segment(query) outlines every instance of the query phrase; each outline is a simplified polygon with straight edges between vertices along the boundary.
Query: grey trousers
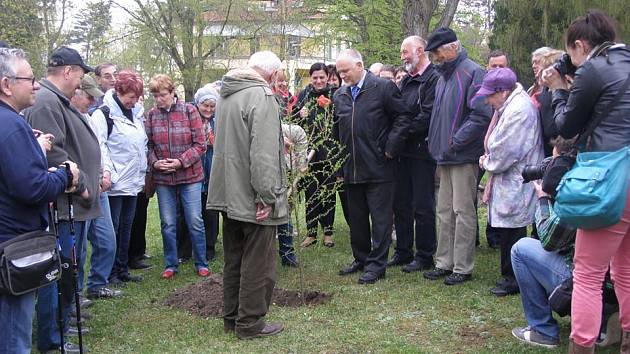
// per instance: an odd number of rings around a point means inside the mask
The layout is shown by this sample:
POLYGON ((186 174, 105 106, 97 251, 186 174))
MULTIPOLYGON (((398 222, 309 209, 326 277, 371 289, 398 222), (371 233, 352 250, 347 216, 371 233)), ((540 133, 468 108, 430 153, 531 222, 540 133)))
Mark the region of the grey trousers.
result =
POLYGON ((275 245, 276 226, 266 226, 229 219, 224 213, 223 224, 224 269, 223 279, 224 283, 224 328, 234 328, 238 335, 248 337, 259 333, 265 326, 264 317, 268 311, 276 279, 276 257, 277 253, 275 245))
POLYGON ((438 170, 440 181, 437 204, 437 215, 439 223, 439 232, 436 256, 436 267, 462 274, 471 274, 474 267, 474 257, 477 222, 477 215, 474 201, 477 197, 477 180, 479 169, 477 164, 462 164, 458 165, 438 165, 438 170))

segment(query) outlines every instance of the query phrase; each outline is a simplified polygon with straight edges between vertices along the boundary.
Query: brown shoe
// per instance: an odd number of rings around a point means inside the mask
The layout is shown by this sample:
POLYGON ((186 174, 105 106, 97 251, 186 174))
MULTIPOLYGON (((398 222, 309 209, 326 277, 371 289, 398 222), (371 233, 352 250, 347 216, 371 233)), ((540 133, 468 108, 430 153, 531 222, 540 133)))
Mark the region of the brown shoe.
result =
POLYGON ((630 332, 623 331, 622 333, 621 340, 621 348, 620 353, 623 354, 630 354, 630 332))
POLYGON ((247 336, 241 335, 237 333, 238 338, 243 340, 247 339, 251 339, 270 336, 278 334, 283 331, 284 327, 281 323, 267 323, 264 327, 259 333, 249 336, 247 336))
POLYGON ((323 239, 323 243, 325 247, 332 247, 334 246, 334 242, 332 236, 333 235, 324 235, 323 239))
POLYGON ((578 344, 577 344, 572 340, 570 340, 568 353, 571 354, 590 354, 594 353, 594 346, 588 347, 582 346, 578 344))
POLYGON ((317 242, 317 238, 312 236, 307 236, 302 242, 300 246, 303 248, 309 247, 317 242))

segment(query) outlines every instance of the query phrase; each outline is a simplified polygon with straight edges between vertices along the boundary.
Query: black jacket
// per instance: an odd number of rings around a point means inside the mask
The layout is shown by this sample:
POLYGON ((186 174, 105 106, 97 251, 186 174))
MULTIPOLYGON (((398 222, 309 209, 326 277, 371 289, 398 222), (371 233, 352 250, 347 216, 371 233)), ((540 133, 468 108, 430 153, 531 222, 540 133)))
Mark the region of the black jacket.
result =
POLYGON ((385 157, 386 152, 393 157, 397 156, 401 150, 411 124, 411 114, 402 99, 399 89, 392 81, 378 78, 367 71, 363 85, 355 101, 353 101, 349 86, 343 86, 334 94, 334 101, 336 117, 335 133, 348 152, 348 158, 344 164, 343 173, 345 183, 371 183, 392 182, 394 178, 394 161, 385 157))
MULTIPOLYGON (((553 97, 553 106, 555 110, 555 121, 560 134, 565 138, 570 138, 583 131, 594 117, 601 115, 613 99, 630 73, 630 51, 623 45, 609 49, 607 54, 594 57, 587 61, 579 67, 576 73, 571 91, 561 90, 555 90, 553 97)), ((589 151, 615 151, 625 146, 630 146, 630 87, 610 112, 599 124, 592 135, 589 151)))
POLYGON ((538 97, 539 107, 539 112, 542 128, 544 146, 545 156, 552 156, 552 148, 551 141, 558 136, 558 130, 555 124, 554 117, 554 113, 552 105, 552 92, 545 86, 538 97))
POLYGON ((292 121, 297 123, 304 129, 307 134, 309 145, 309 150, 314 149, 316 153, 310 162, 315 162, 327 159, 328 154, 328 150, 334 148, 334 144, 330 141, 332 137, 331 132, 334 115, 334 110, 332 102, 332 98, 334 92, 331 87, 327 87, 322 90, 316 90, 310 83, 306 88, 299 93, 295 107, 293 109, 293 114, 292 121), (320 106, 317 101, 321 95, 331 100, 331 104, 325 108, 320 106), (304 118, 300 117, 299 111, 306 106, 309 110, 309 114, 304 118))
POLYGON ((422 74, 413 77, 408 76, 403 79, 400 90, 404 101, 412 114, 412 123, 407 140, 400 155, 404 157, 433 160, 429 153, 426 139, 430 123, 435 95, 435 89, 439 76, 433 64, 429 64, 422 74))

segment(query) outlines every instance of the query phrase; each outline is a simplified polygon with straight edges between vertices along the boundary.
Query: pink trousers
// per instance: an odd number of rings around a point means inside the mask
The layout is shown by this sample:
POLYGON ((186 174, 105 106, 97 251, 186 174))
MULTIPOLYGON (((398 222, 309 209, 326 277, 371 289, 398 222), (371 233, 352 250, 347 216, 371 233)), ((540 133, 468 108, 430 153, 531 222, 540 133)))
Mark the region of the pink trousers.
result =
POLYGON ((601 323, 602 311, 602 283, 610 264, 611 274, 620 308, 620 318, 622 329, 630 332, 630 190, 621 222, 609 227, 595 230, 578 230, 576 239, 574 260, 575 266, 573 274, 574 278, 574 287, 572 296, 571 319, 571 338, 576 343, 583 346, 592 346, 598 337, 601 323))

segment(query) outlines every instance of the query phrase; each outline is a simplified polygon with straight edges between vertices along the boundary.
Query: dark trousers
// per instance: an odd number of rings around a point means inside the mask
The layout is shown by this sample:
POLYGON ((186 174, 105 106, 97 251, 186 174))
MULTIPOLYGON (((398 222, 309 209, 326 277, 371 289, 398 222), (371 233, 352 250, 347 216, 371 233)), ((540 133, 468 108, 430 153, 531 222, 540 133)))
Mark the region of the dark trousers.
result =
POLYGON ((314 162, 309 165, 309 176, 303 178, 305 184, 306 212, 307 232, 309 237, 317 237, 318 226, 321 225, 324 235, 333 235, 333 227, 335 214, 336 198, 334 189, 335 177, 331 176, 330 172, 323 169, 323 162, 314 162))
POLYGON ((511 280, 515 279, 514 271, 513 271, 511 259, 511 248, 518 240, 526 236, 526 227, 514 228, 498 228, 494 228, 499 237, 501 257, 501 274, 503 277, 511 280))
POLYGON ((347 225, 351 224, 350 223, 349 218, 349 210, 348 199, 347 194, 344 188, 344 185, 342 181, 340 181, 341 185, 338 189, 338 193, 341 204, 344 217, 345 220, 347 225))
POLYGON ((396 246, 395 251, 402 260, 411 261, 412 258, 424 265, 432 265, 436 247, 435 181, 435 163, 429 160, 400 157, 397 163, 394 204, 393 205, 396 234, 396 246), (414 243, 414 230, 416 252, 414 257, 413 249, 414 243))
POLYGON ((276 251, 275 244, 276 226, 266 226, 228 219, 223 213, 223 228, 224 270, 223 276, 224 288, 224 326, 230 328, 235 328, 236 333, 243 336, 251 336, 260 332, 265 326, 264 317, 268 311, 276 279, 276 251))
POLYGON ((350 217, 350 232, 352 252, 356 261, 364 265, 366 271, 374 272, 380 274, 385 272, 389 247, 391 243, 391 237, 393 218, 393 210, 394 182, 377 183, 345 184, 349 204, 353 206, 349 209, 350 217))
POLYGON ((117 247, 116 254, 116 260, 110 275, 111 279, 128 273, 129 253, 131 230, 134 219, 138 196, 109 196, 110 207, 113 227, 116 235, 116 243, 117 247))
POLYGON ((129 251, 128 249, 129 260, 132 261, 139 259, 146 253, 146 236, 147 212, 149 200, 144 192, 142 192, 137 195, 137 200, 134 219, 131 229, 131 234, 129 244, 129 251))
MULTIPOLYGON (((490 225, 490 223, 487 223, 486 230, 486 238, 488 246, 499 246, 500 242, 499 235, 495 228, 490 225)), ((479 177, 478 178, 477 185, 480 185, 482 179, 486 170, 480 169, 479 177)), ((480 245, 479 238, 479 222, 477 225, 476 245, 480 245)), ((475 206, 478 215, 478 201, 476 198, 475 202, 475 206)))
MULTIPOLYGON (((206 250, 206 258, 210 261, 216 257, 216 252, 215 247, 219 229, 219 212, 214 210, 206 210, 205 205, 207 198, 207 194, 202 192, 202 216, 205 230, 206 250)), ((181 213, 181 206, 178 202, 178 216, 177 247, 178 258, 190 259, 192 255, 192 245, 191 238, 184 219, 181 213)))

